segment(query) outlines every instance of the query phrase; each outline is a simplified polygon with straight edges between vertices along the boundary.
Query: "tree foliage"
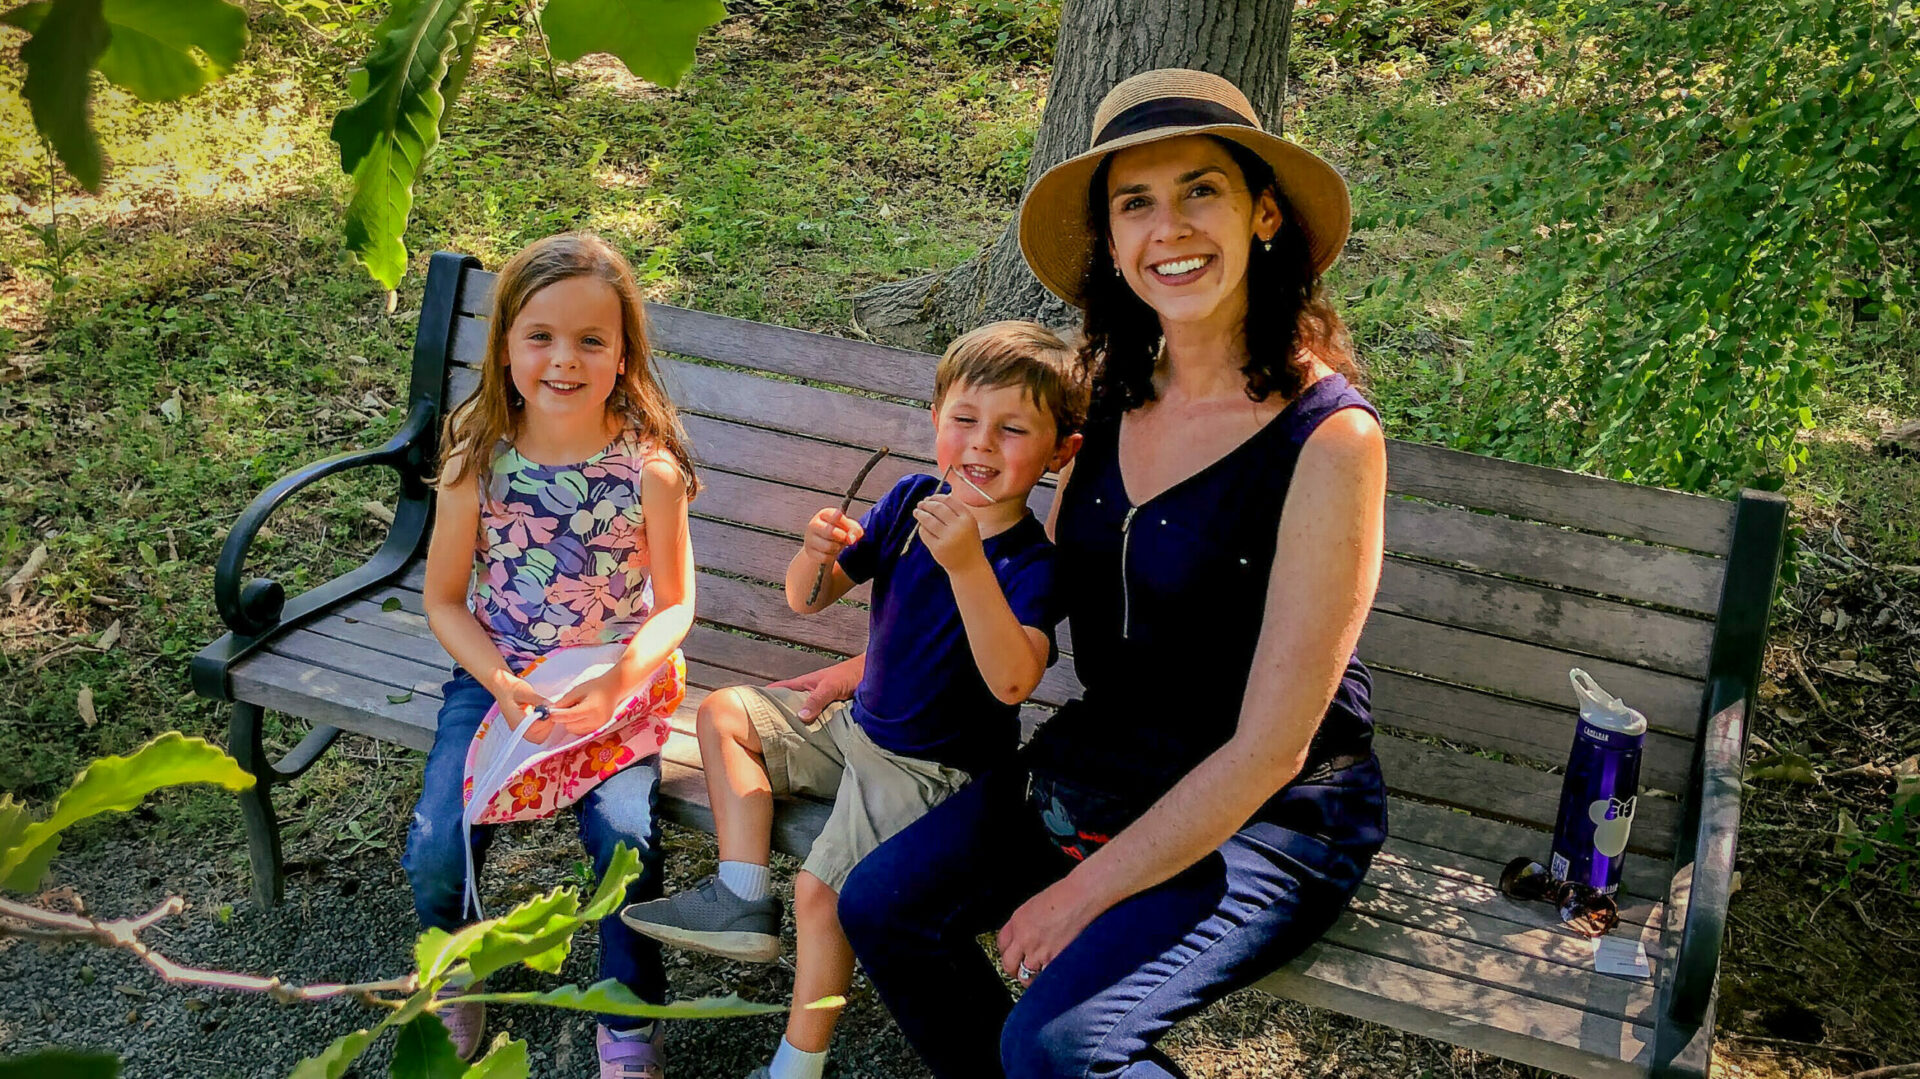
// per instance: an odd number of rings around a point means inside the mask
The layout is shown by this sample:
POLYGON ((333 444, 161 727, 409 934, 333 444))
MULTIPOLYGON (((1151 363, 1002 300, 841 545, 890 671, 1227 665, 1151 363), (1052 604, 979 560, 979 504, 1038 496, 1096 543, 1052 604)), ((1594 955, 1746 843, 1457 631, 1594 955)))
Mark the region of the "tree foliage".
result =
MULTIPOLYGON (((1530 51, 1536 92, 1513 102, 1467 172, 1479 179, 1442 207, 1450 214, 1470 206, 1496 221, 1482 249, 1459 260, 1502 251, 1512 269, 1478 307, 1479 407, 1460 419, 1458 445, 1693 490, 1779 484, 1801 464, 1823 375, 1862 321, 1907 319, 1914 292, 1914 239, 1920 227, 1920 47, 1912 4, 1872 0, 1512 0, 1481 15, 1497 39, 1530 51)), ((1400 210, 1381 217, 1406 224, 1422 211, 1400 210)))
MULTIPOLYGON (((347 246, 383 286, 395 288, 408 263, 404 237, 415 189, 501 0, 392 0, 364 63, 350 74, 351 104, 337 114, 330 130, 353 186, 344 223, 347 246)), ((147 101, 173 100, 191 94, 234 67, 247 41, 246 12, 229 0, 33 0, 0 14, 0 20, 32 34, 20 51, 28 72, 23 87, 35 125, 69 174, 90 191, 99 192, 106 170, 89 115, 93 71, 147 101)), ((538 15, 546 38, 563 61, 601 52, 618 56, 635 75, 663 85, 675 85, 691 66, 699 33, 727 16, 720 0, 546 0, 538 15)))

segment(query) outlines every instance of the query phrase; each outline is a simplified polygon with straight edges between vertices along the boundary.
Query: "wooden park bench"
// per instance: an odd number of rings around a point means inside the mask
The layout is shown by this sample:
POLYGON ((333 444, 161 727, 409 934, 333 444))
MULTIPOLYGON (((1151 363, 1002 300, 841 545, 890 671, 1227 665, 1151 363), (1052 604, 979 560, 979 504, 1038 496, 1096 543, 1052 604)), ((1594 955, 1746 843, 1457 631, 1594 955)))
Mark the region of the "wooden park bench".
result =
MULTIPOLYGON (((1375 672, 1379 754, 1392 795, 1389 838, 1348 914, 1302 956, 1260 983, 1269 992, 1578 1077, 1706 1075, 1718 964, 1730 894, 1744 743, 1784 533, 1785 502, 1751 491, 1730 503, 1396 441, 1389 446, 1388 562, 1360 650, 1375 672), (1561 778, 1541 767, 1565 761, 1575 723, 1567 670, 1579 665, 1650 717, 1640 800, 1620 897, 1623 933, 1644 943, 1653 972, 1646 980, 1596 973, 1592 944, 1561 928, 1547 904, 1509 901, 1496 888, 1502 864, 1518 854, 1545 859, 1561 778)), ((423 620, 421 590, 431 502, 427 481, 442 413, 477 386, 493 278, 468 257, 435 255, 420 313, 406 423, 384 447, 323 460, 274 484, 237 519, 217 566, 217 607, 231 630, 193 662, 198 692, 232 702, 231 750, 261 781, 242 797, 257 899, 278 902, 283 876, 271 788, 302 773, 343 730, 427 750, 451 663, 423 620), (389 538, 367 565, 290 600, 274 582, 244 576, 247 549, 266 518, 301 488, 324 476, 368 465, 393 467, 401 479, 389 538), (266 709, 313 722, 312 734, 276 763, 261 744, 266 709)), ((863 647, 866 611, 848 603, 808 618, 789 611, 779 585, 802 523, 837 496, 873 446, 894 449, 864 486, 870 496, 928 463, 932 356, 655 304, 649 309, 659 365, 692 439, 706 489, 692 505, 699 621, 684 645, 693 689, 665 752, 664 815, 688 827, 712 828, 692 719, 709 689, 796 675, 863 647)), ((1077 692, 1070 636, 1062 629, 1061 656, 1026 709, 1034 723, 1077 692)), ((779 811, 775 846, 800 856, 826 816, 824 805, 792 801, 779 811)), ((1034 497, 1042 514, 1054 492, 1042 486, 1034 497)))

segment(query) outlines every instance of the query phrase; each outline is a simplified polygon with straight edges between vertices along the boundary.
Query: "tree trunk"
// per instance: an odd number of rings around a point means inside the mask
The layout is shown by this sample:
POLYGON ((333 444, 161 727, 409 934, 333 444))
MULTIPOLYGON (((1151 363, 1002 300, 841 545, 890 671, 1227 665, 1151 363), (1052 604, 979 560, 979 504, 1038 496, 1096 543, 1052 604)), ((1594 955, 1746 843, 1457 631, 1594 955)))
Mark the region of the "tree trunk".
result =
MULTIPOLYGON (((1187 67, 1219 74, 1240 86, 1271 131, 1281 129, 1293 0, 1064 0, 1051 84, 1025 182, 1028 188, 1049 167, 1087 149, 1093 112, 1106 92, 1126 77, 1154 68, 1187 67)), ((879 287, 854 298, 854 318, 870 335, 893 344, 923 349, 944 342, 959 331, 999 318, 1034 318, 1055 327, 1078 327, 1079 313, 1046 291, 1030 273, 1020 252, 1014 220, 991 250, 953 269, 879 287)))

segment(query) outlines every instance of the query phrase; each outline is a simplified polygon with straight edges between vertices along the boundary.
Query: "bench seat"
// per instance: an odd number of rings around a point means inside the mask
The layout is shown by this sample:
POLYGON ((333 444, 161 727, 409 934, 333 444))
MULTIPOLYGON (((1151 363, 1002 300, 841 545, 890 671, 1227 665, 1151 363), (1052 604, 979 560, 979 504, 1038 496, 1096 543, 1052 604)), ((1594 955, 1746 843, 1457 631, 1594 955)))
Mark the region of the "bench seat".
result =
MULTIPOLYGON (((1351 908, 1322 940, 1259 984, 1276 994, 1575 1076, 1705 1077, 1738 811, 1740 757, 1785 525, 1784 502, 1753 491, 1732 502, 1655 490, 1415 444, 1390 442, 1386 567, 1359 649, 1375 674, 1376 747, 1390 791, 1389 838, 1351 908), (1622 934, 1646 945, 1652 976, 1643 980, 1596 973, 1593 943, 1561 927, 1546 904, 1509 901, 1496 888, 1502 865, 1517 854, 1545 859, 1575 717, 1566 671, 1579 665, 1650 718, 1621 898, 1622 934)), ((195 659, 196 688, 233 704, 231 750, 262 784, 241 798, 261 902, 280 898, 280 849, 269 789, 308 768, 341 730, 427 749, 451 661, 425 626, 419 589, 431 501, 426 484, 438 417, 477 385, 492 278, 467 257, 435 255, 418 326, 408 421, 386 447, 319 463, 270 487, 236 522, 217 572, 217 602, 232 631, 195 659), (319 476, 374 463, 401 473, 393 534, 368 565, 288 601, 271 581, 244 579, 247 546, 268 515, 319 476), (277 763, 259 742, 264 709, 313 721, 315 732, 277 763)), ((834 499, 874 446, 892 447, 861 492, 875 499, 904 474, 930 469, 932 356, 669 307, 649 306, 657 365, 685 420, 704 486, 690 508, 697 570, 696 626, 685 643, 691 689, 664 755, 663 815, 684 826, 712 829, 692 717, 707 691, 801 674, 865 646, 867 587, 814 617, 791 613, 780 588, 801 524, 834 499)), ((1078 691, 1070 629, 1062 627, 1059 659, 1022 712, 1027 733, 1078 691)), ((794 799, 776 813, 776 848, 803 855, 826 816, 824 804, 794 799)), ((1054 494, 1049 480, 1031 500, 1044 515, 1054 494)))

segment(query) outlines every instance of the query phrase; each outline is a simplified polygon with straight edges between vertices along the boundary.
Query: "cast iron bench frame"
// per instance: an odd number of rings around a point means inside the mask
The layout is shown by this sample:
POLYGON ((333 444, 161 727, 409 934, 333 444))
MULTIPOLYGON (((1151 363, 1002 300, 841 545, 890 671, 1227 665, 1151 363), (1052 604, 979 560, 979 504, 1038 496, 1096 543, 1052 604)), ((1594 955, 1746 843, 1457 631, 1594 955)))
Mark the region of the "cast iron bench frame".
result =
MULTIPOLYGON (((1704 1077, 1708 1072, 1719 958, 1731 889, 1744 746, 1786 527, 1786 501, 1754 490, 1729 503, 1413 444, 1391 442, 1387 569, 1361 647, 1377 674, 1380 752, 1393 795, 1389 841, 1352 908, 1320 942, 1259 985, 1267 991, 1537 1066, 1582 1076, 1704 1077), (1577 662, 1653 720, 1621 902, 1624 931, 1646 943, 1655 973, 1647 982, 1593 972, 1590 944, 1559 928, 1545 905, 1513 903, 1494 887, 1500 861, 1519 852, 1543 858, 1560 780, 1532 762, 1563 762, 1574 725, 1564 669, 1577 662)), ((304 773, 345 729, 425 750, 450 662, 425 627, 419 596, 433 499, 429 482, 442 413, 475 387, 493 278, 468 255, 434 255, 418 321, 406 420, 385 446, 320 460, 274 483, 237 518, 216 566, 216 607, 230 631, 193 660, 198 693, 232 703, 229 750, 260 782, 240 796, 258 902, 283 898, 281 846, 271 789, 304 773), (400 481, 392 528, 369 563, 296 597, 244 571, 248 551, 265 521, 300 490, 325 477, 370 465, 393 469, 400 481), (314 722, 313 732, 277 761, 262 742, 266 708, 314 722)), ((795 532, 880 443, 896 451, 865 485, 870 497, 923 463, 932 430, 925 411, 934 356, 660 305, 649 305, 657 364, 687 423, 708 489, 693 504, 699 622, 686 645, 693 690, 665 753, 662 815, 685 826, 712 830, 691 718, 709 689, 794 675, 863 647, 865 591, 810 619, 791 614, 779 590, 795 532)), ((825 817, 824 805, 795 800, 777 814, 775 846, 802 855, 825 817)), ((1063 626, 1062 658, 1026 708, 1028 729, 1078 690, 1063 626)), ((1033 502, 1043 514, 1053 491, 1041 487, 1033 502)))

